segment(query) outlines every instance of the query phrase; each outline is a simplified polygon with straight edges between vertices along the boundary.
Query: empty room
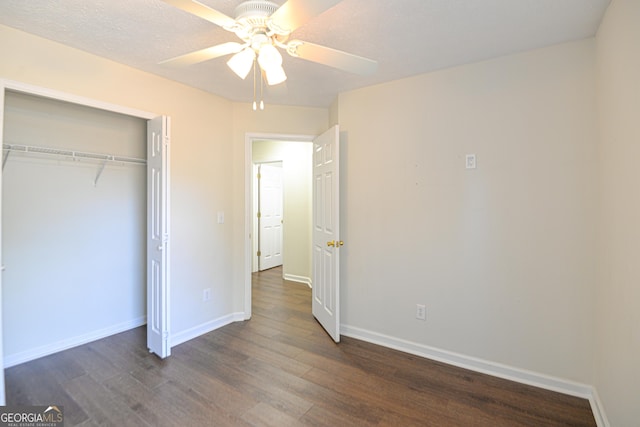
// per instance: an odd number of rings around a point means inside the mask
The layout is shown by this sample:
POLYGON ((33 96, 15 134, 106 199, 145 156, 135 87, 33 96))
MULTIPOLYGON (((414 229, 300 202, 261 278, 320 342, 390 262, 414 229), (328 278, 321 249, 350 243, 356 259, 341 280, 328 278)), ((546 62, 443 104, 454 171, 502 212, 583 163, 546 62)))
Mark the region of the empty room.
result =
POLYGON ((640 215, 639 170, 634 163, 640 153, 640 0, 134 0, 3 0, 0 6, 0 130, 3 145, 0 203, 0 421, 25 419, 28 410, 47 419, 55 415, 67 425, 217 425, 637 426, 640 418, 640 215))

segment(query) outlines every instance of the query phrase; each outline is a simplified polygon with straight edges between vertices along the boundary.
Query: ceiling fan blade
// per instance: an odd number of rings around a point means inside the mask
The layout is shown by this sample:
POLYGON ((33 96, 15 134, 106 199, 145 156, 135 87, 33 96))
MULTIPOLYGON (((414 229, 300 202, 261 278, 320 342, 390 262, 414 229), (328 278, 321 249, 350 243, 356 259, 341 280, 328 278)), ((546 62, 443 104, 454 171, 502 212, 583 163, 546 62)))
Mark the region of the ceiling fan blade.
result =
POLYGON ((224 28, 233 26, 235 24, 235 20, 228 16, 199 2, 195 0, 162 0, 165 2, 192 14, 209 21, 224 28))
POLYGON ((160 64, 166 64, 174 66, 185 66, 195 64, 226 55, 240 52, 246 45, 234 42, 228 42, 214 46, 162 61, 160 64))
POLYGON ((343 0, 288 0, 275 12, 270 16, 270 28, 280 33, 288 34, 305 23, 312 18, 322 13, 343 0))
POLYGON ((296 40, 292 40, 287 45, 287 52, 292 56, 297 57, 336 68, 345 71, 361 75, 366 75, 373 74, 377 69, 378 64, 377 61, 355 55, 327 47, 307 42, 296 40))

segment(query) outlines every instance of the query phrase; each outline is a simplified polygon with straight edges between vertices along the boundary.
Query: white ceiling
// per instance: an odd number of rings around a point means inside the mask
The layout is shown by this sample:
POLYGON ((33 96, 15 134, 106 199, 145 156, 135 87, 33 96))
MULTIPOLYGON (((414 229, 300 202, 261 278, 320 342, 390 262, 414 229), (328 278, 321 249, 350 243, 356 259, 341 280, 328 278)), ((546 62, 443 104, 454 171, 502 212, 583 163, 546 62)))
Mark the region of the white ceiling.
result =
MULTIPOLYGON (((377 60, 380 68, 373 76, 362 77, 284 55, 284 67, 289 79, 283 84, 265 89, 265 103, 272 104, 327 107, 339 92, 459 65, 555 44, 594 36, 610 0, 344 0, 293 32, 292 37, 327 46, 377 60)), ((238 41, 235 35, 211 23, 158 0, 0 0, 0 23, 219 95, 233 101, 252 102, 253 85, 250 77, 244 82, 228 69, 225 57, 179 69, 158 65, 160 61, 227 41, 238 41)), ((207 5, 233 17, 235 8, 243 0, 199 0, 207 5)), ((273 0, 281 5, 284 0, 273 0)))

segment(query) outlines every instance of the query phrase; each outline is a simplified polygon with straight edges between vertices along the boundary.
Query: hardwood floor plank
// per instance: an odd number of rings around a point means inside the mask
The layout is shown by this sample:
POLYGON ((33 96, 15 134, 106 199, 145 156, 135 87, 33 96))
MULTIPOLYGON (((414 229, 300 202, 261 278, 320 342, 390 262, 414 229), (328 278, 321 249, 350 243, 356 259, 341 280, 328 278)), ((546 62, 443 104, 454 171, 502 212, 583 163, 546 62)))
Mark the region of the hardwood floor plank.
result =
POLYGON ((213 425, 218 426, 489 426, 586 426, 596 425, 587 400, 552 392, 455 367, 346 337, 338 344, 334 343, 311 314, 311 291, 307 286, 283 280, 281 267, 253 275, 253 316, 250 321, 234 323, 172 348, 172 357, 162 360, 149 353, 146 347, 146 329, 141 327, 5 370, 8 405, 60 404, 64 406, 66 426, 130 425, 145 426, 213 425))
POLYGON ((282 427, 289 426, 294 427, 303 425, 298 419, 290 416, 264 403, 258 403, 255 407, 248 411, 243 416, 243 420, 247 421, 251 426, 260 427, 282 427))
POLYGON ((9 405, 56 405, 63 406, 65 410, 70 412, 70 416, 64 418, 75 424, 82 422, 89 418, 82 407, 68 394, 63 385, 59 380, 60 376, 56 374, 56 369, 52 367, 51 355, 31 362, 13 367, 5 370, 6 402, 9 405))
MULTIPOLYGON (((65 389, 82 408, 89 418, 98 424, 102 425, 135 426, 145 426, 149 425, 125 404, 95 380, 89 375, 83 375, 83 376, 75 378, 67 383, 65 389)), ((65 405, 65 422, 67 409, 65 405)))

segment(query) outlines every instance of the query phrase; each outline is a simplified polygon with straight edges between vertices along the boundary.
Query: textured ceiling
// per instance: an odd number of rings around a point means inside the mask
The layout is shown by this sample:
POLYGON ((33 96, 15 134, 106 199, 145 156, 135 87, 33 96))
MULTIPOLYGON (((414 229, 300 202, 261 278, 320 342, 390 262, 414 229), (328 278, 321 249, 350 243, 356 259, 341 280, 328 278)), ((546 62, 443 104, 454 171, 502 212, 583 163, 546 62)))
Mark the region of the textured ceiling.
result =
MULTIPOLYGON (((339 92, 445 68, 560 43, 594 36, 610 0, 344 0, 295 31, 291 37, 327 46, 377 60, 380 66, 374 75, 361 77, 321 65, 283 55, 288 80, 284 84, 265 88, 265 103, 274 104, 327 107, 339 92)), ((227 68, 225 57, 178 69, 158 64, 162 60, 228 41, 239 41, 235 35, 211 23, 158 0, 0 0, 0 23, 219 95, 233 101, 252 102, 253 88, 251 79, 241 80, 227 68)), ((243 0, 199 0, 205 4, 233 17, 235 8, 243 0)), ((284 0, 273 0, 281 5, 284 0)))

